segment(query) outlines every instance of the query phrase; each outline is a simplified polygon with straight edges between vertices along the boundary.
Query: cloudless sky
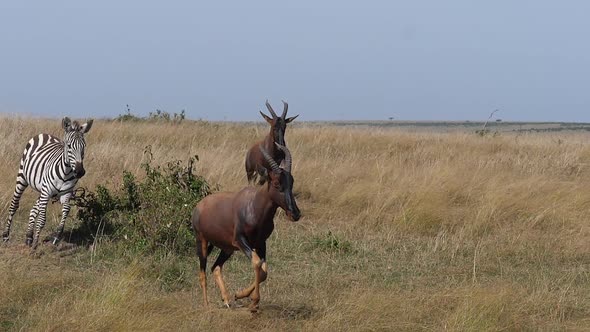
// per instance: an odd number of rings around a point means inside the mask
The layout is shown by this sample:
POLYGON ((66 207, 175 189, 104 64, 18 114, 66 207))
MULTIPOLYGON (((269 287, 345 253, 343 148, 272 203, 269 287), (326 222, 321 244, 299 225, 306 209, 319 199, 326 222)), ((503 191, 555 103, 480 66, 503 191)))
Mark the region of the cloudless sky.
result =
POLYGON ((144 115, 156 109, 172 112, 186 110, 188 117, 215 120, 262 120, 257 110, 265 110, 264 101, 268 98, 278 112, 282 109, 281 99, 289 101, 291 115, 301 113, 300 120, 386 119, 391 116, 404 120, 484 120, 492 110, 499 109, 498 117, 507 120, 536 121, 590 121, 590 1, 519 1, 509 0, 483 1, 335 1, 136 1, 2 1, 0 5, 0 112, 49 116, 94 117, 112 117, 124 112, 128 103, 133 113, 144 115))

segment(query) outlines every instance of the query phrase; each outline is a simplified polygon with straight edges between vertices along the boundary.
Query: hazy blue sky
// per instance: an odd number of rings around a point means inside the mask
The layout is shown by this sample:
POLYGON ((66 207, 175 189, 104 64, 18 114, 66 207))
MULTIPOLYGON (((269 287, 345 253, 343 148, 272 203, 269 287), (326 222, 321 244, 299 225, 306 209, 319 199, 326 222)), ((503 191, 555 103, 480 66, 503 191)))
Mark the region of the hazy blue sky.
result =
POLYGON ((3 1, 0 5, 0 112, 80 117, 117 116, 129 104, 134 112, 144 114, 157 108, 171 112, 186 110, 189 117, 216 120, 261 120, 258 113, 267 98, 280 110, 282 98, 290 103, 290 114, 301 113, 301 120, 336 119, 384 119, 393 115, 400 119, 474 120, 485 119, 491 110, 499 108, 498 117, 508 120, 590 121, 590 1, 521 1, 509 0, 483 1, 218 1, 79 1, 3 1))

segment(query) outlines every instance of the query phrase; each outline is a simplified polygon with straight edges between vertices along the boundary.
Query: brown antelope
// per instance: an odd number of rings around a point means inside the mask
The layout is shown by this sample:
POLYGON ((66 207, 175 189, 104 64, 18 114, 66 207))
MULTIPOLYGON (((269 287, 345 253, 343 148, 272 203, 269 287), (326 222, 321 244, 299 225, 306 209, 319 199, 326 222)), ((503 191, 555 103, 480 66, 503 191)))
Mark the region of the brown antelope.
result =
POLYGON ((300 212, 292 192, 294 179, 291 174, 292 161, 290 152, 286 147, 277 144, 278 148, 285 153, 285 168, 280 168, 263 146, 259 146, 260 151, 270 166, 268 171, 269 179, 266 186, 254 187, 249 186, 236 193, 218 193, 207 196, 199 202, 193 211, 191 220, 197 243, 197 255, 199 259, 200 267, 199 277, 205 306, 208 305, 206 285, 206 271, 207 257, 211 252, 214 246, 218 247, 221 251, 211 269, 222 296, 223 302, 226 307, 230 308, 230 300, 228 292, 222 277, 222 268, 225 261, 237 250, 241 250, 251 261, 255 275, 254 282, 248 287, 236 293, 234 299, 241 299, 249 296, 251 300, 250 311, 257 312, 260 298, 259 286, 267 277, 266 248, 266 241, 274 229, 273 219, 278 207, 282 208, 291 221, 298 221, 300 217, 300 212))
POLYGON ((281 165, 285 158, 284 154, 281 150, 276 148, 275 143, 286 146, 284 138, 287 124, 293 121, 297 116, 286 118, 288 108, 288 104, 283 101, 284 107, 282 115, 278 117, 267 100, 265 105, 272 116, 272 119, 260 111, 261 116, 271 125, 269 134, 263 140, 258 142, 251 147, 247 153, 245 163, 246 172, 249 184, 254 182, 259 175, 259 185, 263 184, 267 179, 267 174, 266 170, 271 168, 269 164, 262 154, 258 146, 262 145, 277 164, 281 165))

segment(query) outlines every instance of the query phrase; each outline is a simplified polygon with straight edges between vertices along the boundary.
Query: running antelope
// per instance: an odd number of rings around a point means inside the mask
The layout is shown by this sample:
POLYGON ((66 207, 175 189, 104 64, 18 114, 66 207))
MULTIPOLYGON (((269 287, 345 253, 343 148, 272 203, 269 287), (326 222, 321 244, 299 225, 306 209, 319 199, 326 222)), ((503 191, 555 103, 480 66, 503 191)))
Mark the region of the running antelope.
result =
POLYGON ((256 181, 257 176, 260 176, 259 185, 263 184, 267 179, 267 174, 266 170, 270 168, 270 164, 264 157, 258 147, 262 145, 275 162, 281 166, 285 158, 285 154, 275 146, 275 142, 285 147, 286 145, 284 137, 287 125, 300 115, 292 117, 286 118, 288 108, 288 104, 283 101, 284 107, 282 115, 278 117, 267 100, 266 106, 272 117, 270 117, 260 111, 261 115, 271 126, 269 134, 263 140, 258 142, 251 147, 247 153, 245 162, 245 166, 248 182, 252 183, 256 181))
POLYGON ((278 207, 282 208, 291 221, 298 221, 300 217, 300 212, 292 192, 294 179, 291 174, 292 159, 289 150, 284 146, 277 144, 278 148, 285 153, 285 168, 280 167, 261 144, 258 148, 270 167, 268 171, 269 179, 266 186, 254 187, 249 186, 236 193, 217 193, 206 197, 196 205, 192 215, 192 225, 195 231, 197 250, 200 266, 199 278, 205 306, 208 305, 206 285, 206 271, 207 257, 211 252, 214 246, 222 250, 211 268, 214 278, 220 290, 225 306, 230 307, 230 298, 222 277, 222 268, 225 261, 237 250, 242 251, 251 261, 255 276, 253 283, 248 287, 236 293, 233 299, 241 299, 249 296, 251 300, 250 309, 253 313, 257 311, 260 298, 259 286, 267 277, 266 248, 266 241, 273 231, 274 226, 273 219, 278 207))

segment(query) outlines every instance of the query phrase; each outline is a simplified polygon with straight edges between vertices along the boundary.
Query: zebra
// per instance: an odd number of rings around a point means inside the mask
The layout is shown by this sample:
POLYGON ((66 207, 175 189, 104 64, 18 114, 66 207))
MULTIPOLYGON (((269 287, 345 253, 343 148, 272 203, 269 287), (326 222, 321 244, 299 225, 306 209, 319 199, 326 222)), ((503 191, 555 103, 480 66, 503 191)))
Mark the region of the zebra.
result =
POLYGON ((65 134, 63 141, 56 137, 48 134, 41 134, 30 139, 24 150, 20 163, 18 174, 16 178, 16 185, 10 207, 8 216, 2 237, 5 242, 9 240, 10 230, 13 217, 18 208, 21 197, 24 191, 29 185, 37 191, 40 195, 30 212, 25 243, 34 249, 37 247, 40 233, 46 223, 46 210, 49 199, 59 197, 62 204, 62 217, 53 241, 54 246, 58 243, 64 229, 65 222, 70 210, 69 201, 73 194, 74 188, 80 178, 84 177, 85 171, 83 164, 85 145, 84 135, 90 130, 93 123, 92 119, 81 125, 76 121, 72 121, 67 117, 63 117, 62 124, 65 134))

